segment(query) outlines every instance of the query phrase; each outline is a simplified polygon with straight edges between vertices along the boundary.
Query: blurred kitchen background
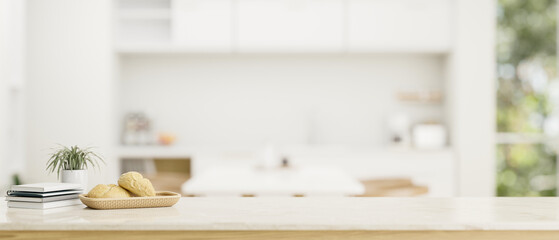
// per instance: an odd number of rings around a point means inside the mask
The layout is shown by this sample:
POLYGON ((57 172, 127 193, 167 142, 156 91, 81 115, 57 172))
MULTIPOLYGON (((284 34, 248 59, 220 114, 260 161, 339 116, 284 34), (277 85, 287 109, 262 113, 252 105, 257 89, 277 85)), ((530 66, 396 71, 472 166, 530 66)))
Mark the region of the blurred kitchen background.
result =
POLYGON ((21 182, 57 181, 44 170, 48 155, 57 144, 95 147, 108 163, 100 171, 90 171, 90 184, 115 182, 121 172, 140 171, 152 180, 156 189, 180 192, 187 196, 235 195, 242 196, 284 195, 295 196, 331 195, 358 196, 555 196, 559 123, 559 87, 557 79, 556 1, 550 0, 129 0, 0 0, 0 190, 21 182))

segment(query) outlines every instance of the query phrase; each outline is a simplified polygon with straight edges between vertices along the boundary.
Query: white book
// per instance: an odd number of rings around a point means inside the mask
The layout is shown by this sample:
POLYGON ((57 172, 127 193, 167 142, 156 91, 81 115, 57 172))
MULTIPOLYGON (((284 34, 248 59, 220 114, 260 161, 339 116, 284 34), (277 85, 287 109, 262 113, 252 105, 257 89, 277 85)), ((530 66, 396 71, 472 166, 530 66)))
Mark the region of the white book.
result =
POLYGON ((58 201, 62 200, 75 199, 79 198, 79 194, 70 194, 66 195, 48 197, 33 197, 13 196, 8 196, 6 197, 6 201, 10 201, 31 202, 47 202, 58 201))
POLYGON ((82 188, 83 187, 79 184, 67 183, 37 183, 33 184, 15 185, 11 186, 11 191, 16 191, 35 192, 39 192, 43 193, 46 192, 50 192, 66 190, 81 190, 82 188))
POLYGON ((69 199, 71 200, 66 200, 50 202, 43 203, 41 202, 23 202, 9 201, 6 205, 10 208, 17 208, 38 209, 47 209, 61 207, 77 205, 80 205, 81 203, 80 199, 69 199))

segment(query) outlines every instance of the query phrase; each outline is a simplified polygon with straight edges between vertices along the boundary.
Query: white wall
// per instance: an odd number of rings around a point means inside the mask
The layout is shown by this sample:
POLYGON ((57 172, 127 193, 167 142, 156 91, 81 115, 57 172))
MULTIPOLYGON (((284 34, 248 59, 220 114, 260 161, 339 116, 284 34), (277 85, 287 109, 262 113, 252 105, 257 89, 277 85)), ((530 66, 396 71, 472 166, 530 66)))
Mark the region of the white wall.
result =
MULTIPOLYGON (((112 113, 113 95, 113 57, 111 53, 111 12, 112 2, 108 0, 89 1, 85 0, 29 0, 27 8, 27 72, 26 119, 25 123, 26 133, 25 143, 27 171, 24 178, 29 182, 55 180, 55 175, 46 175, 45 166, 51 146, 56 148, 56 144, 88 146, 97 147, 98 151, 109 160, 109 165, 115 164, 111 156, 114 136, 112 113)), ((107 176, 112 175, 105 171, 101 174, 90 172, 90 185, 106 181, 107 176)), ((115 166, 104 170, 116 170, 115 166)))
POLYGON ((6 132, 8 131, 7 121, 8 103, 8 76, 7 69, 8 61, 7 57, 8 47, 7 41, 8 25, 8 0, 0 0, 0 190, 6 187, 9 181, 7 170, 7 136, 6 132))
POLYGON ((495 53, 496 1, 478 0, 457 0, 456 5, 456 29, 453 53, 448 57, 449 71, 449 77, 448 92, 454 93, 448 97, 449 102, 448 106, 449 124, 453 130, 451 134, 451 141, 459 157, 459 163, 457 168, 459 196, 474 196, 478 197, 495 195, 495 177, 496 173, 495 162, 496 103, 495 74, 495 53))
POLYGON ((389 115, 401 111, 409 113, 417 121, 442 119, 442 106, 435 104, 418 105, 398 103, 395 96, 397 90, 422 89, 441 89, 444 81, 443 71, 444 57, 437 55, 380 54, 376 55, 277 55, 169 55, 127 56, 121 59, 121 116, 128 111, 143 111, 154 119, 156 130, 171 131, 178 135, 178 144, 189 145, 243 144, 258 145, 268 142, 279 144, 343 144, 367 146, 379 146, 386 142, 385 122, 389 115))
POLYGON ((23 168, 22 129, 22 101, 24 77, 24 50, 23 46, 24 36, 24 12, 25 2, 14 0, 1 0, 0 3, 0 191, 12 183, 11 176, 16 173, 20 173, 23 168))

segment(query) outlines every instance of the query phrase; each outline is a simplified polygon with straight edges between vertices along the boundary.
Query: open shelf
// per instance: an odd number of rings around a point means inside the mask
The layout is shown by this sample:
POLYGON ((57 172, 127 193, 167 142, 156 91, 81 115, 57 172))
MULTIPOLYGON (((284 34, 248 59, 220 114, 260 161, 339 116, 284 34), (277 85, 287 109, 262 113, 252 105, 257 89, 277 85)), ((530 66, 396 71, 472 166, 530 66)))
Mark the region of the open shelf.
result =
POLYGON ((151 42, 141 43, 134 42, 130 43, 126 42, 117 43, 114 50, 118 54, 177 54, 218 53, 231 54, 229 53, 244 54, 337 54, 354 55, 385 54, 415 54, 438 55, 444 55, 450 53, 450 50, 445 48, 419 49, 376 49, 363 52, 350 52, 346 50, 318 51, 295 51, 267 50, 263 49, 259 51, 240 51, 228 49, 201 47, 193 47, 176 44, 169 39, 169 41, 161 42, 151 42))
POLYGON ((120 19, 135 20, 148 20, 150 19, 155 20, 159 19, 160 20, 170 20, 171 16, 171 11, 168 9, 142 9, 138 10, 119 10, 118 15, 120 19))
MULTIPOLYGON (((411 148, 385 148, 363 147, 339 146, 290 146, 282 148, 288 152, 303 155, 339 155, 344 154, 360 156, 365 155, 396 155, 400 156, 405 155, 420 157, 422 156, 428 159, 437 156, 449 156, 455 153, 451 147, 447 147, 440 149, 426 150, 411 148)), ((181 158, 190 157, 201 152, 213 152, 211 153, 228 152, 255 151, 259 149, 247 148, 216 147, 192 146, 188 147, 178 145, 174 146, 152 145, 140 145, 136 146, 119 146, 117 154, 119 158, 136 158, 140 159, 159 158, 181 158)))
POLYGON ((119 0, 116 12, 117 17, 115 19, 118 33, 116 41, 122 44, 155 43, 163 43, 167 44, 171 43, 172 38, 171 33, 171 4, 170 0, 119 0))
POLYGON ((171 5, 171 0, 118 0, 118 5, 116 6, 120 9, 128 9, 132 10, 145 9, 170 9, 171 5))

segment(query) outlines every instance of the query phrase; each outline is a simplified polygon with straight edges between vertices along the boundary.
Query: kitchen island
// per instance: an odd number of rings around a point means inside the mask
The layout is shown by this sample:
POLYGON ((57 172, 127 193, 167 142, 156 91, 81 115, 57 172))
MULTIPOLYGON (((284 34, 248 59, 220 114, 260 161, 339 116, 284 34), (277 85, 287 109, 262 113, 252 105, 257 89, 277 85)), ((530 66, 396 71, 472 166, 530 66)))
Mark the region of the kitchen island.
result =
POLYGON ((271 197, 253 198, 182 198, 175 206, 167 208, 128 209, 114 210, 93 210, 82 205, 46 210, 39 210, 7 208, 5 200, 0 198, 0 239, 64 239, 78 236, 82 239, 282 239, 508 239, 559 239, 559 199, 555 198, 367 198, 341 197, 275 198, 271 197))

